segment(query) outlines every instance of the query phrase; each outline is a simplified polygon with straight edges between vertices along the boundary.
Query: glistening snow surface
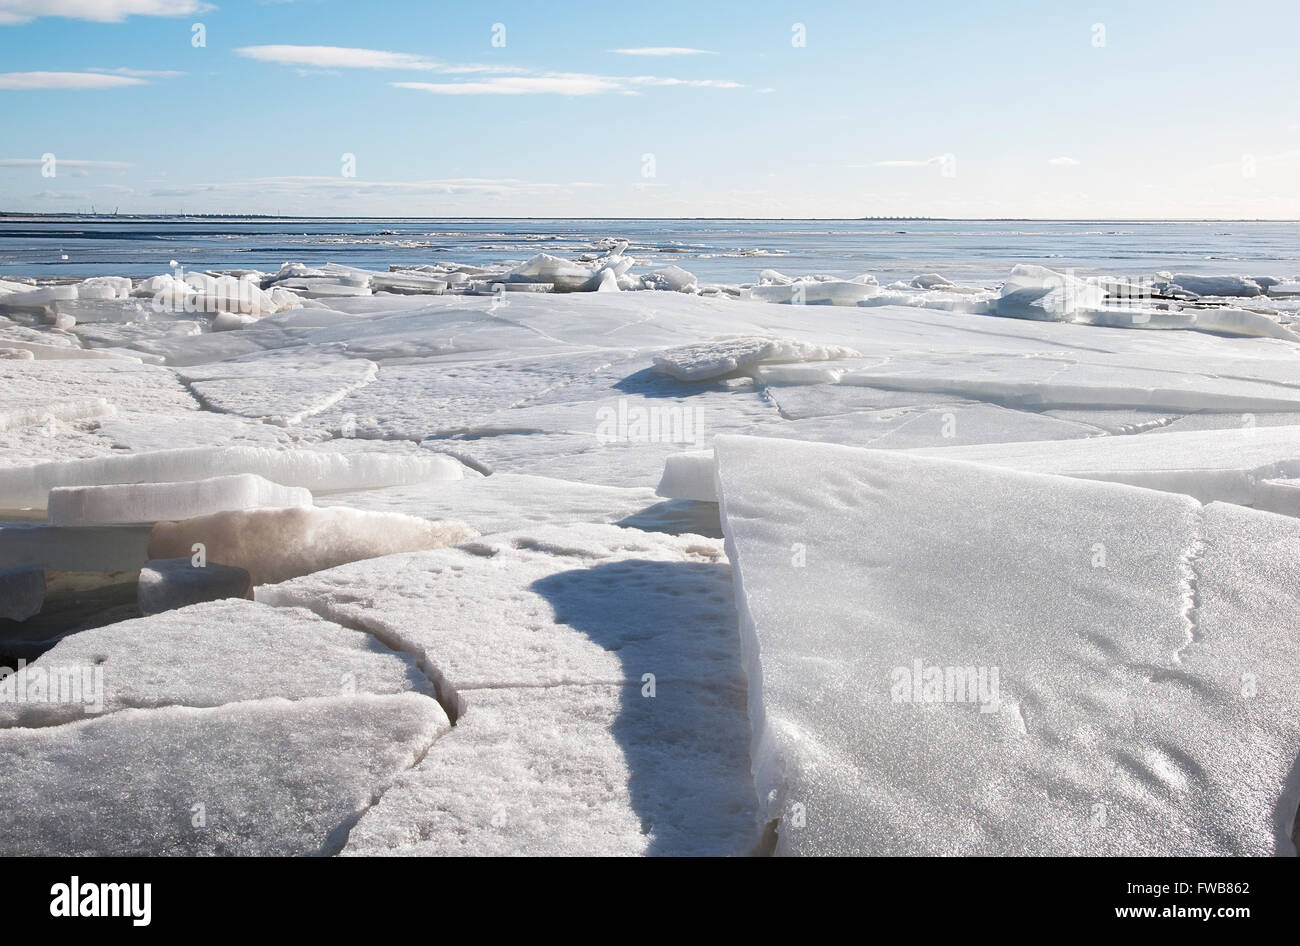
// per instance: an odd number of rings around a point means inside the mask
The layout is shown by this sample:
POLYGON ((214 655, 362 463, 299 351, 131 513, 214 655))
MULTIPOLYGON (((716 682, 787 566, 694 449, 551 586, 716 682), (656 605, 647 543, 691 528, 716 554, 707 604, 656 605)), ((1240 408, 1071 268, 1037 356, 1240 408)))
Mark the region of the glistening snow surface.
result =
POLYGON ((768 818, 779 819, 779 851, 794 854, 1291 854, 1300 730, 1293 626, 1289 616, 1241 613, 1257 580, 1249 565, 1266 558, 1292 581, 1297 563, 1272 557, 1300 540, 1297 520, 1169 493, 837 446, 723 437, 717 444, 722 513, 735 574, 754 729, 753 769, 768 818), (1206 554, 1227 539, 1238 545, 1238 555, 1206 554))

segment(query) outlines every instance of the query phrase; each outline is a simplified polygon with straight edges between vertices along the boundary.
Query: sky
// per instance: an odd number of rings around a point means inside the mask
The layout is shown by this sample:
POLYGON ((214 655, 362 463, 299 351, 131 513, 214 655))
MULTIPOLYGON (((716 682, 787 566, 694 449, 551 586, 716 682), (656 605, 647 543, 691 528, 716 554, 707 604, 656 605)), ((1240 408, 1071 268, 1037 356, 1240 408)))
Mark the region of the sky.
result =
POLYGON ((763 217, 1300 218, 1300 4, 1293 0, 902 2, 677 2, 633 4, 304 0, 0 0, 0 211, 21 212, 232 213, 337 216, 763 217))

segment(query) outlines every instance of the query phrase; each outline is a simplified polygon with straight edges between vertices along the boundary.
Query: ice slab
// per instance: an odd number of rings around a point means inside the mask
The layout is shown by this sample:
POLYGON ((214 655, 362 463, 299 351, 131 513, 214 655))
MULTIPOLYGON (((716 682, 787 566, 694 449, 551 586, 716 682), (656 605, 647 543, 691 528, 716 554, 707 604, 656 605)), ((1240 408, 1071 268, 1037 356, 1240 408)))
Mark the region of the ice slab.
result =
POLYGON ((716 461, 713 450, 684 452, 666 458, 663 474, 656 490, 656 494, 663 497, 696 501, 717 502, 716 475, 716 461))
POLYGON ((178 375, 207 409, 257 418, 282 426, 294 425, 329 408, 357 389, 374 381, 378 374, 378 366, 367 360, 336 357, 321 353, 274 353, 179 369, 178 375))
POLYGON ((466 694, 466 707, 453 732, 439 740, 418 766, 403 774, 352 831, 343 855, 722 856, 750 854, 759 840, 753 787, 748 775, 748 727, 742 692, 688 683, 662 683, 653 698, 642 695, 641 684, 474 690, 466 694))
POLYGON ((567 683, 640 684, 643 673, 653 673, 659 679, 710 681, 719 686, 743 686, 736 657, 729 573, 719 541, 691 535, 670 536, 607 525, 584 524, 561 528, 545 526, 488 536, 461 546, 355 563, 277 585, 261 585, 254 594, 261 603, 308 607, 330 620, 366 629, 393 648, 415 655, 444 688, 444 703, 462 689, 511 686, 554 686, 567 683))
POLYGON ((191 481, 97 486, 60 487, 51 489, 48 496, 47 515, 50 525, 63 526, 139 523, 184 519, 223 511, 264 507, 311 506, 311 491, 300 487, 285 487, 253 474, 235 474, 191 481))
POLYGON ((282 581, 350 562, 417 550, 441 548, 476 537, 478 532, 457 521, 432 522, 412 516, 344 508, 293 507, 235 510, 170 522, 157 522, 149 536, 150 559, 190 557, 201 544, 206 560, 245 569, 256 584, 282 581))
POLYGON ((272 608, 242 598, 196 604, 153 616, 128 620, 70 635, 28 665, 29 672, 41 667, 51 679, 57 670, 99 668, 102 672, 97 706, 88 699, 63 701, 13 701, 0 703, 0 727, 52 726, 129 709, 151 709, 169 706, 214 707, 226 704, 280 698, 291 701, 362 694, 394 694, 410 691, 432 696, 435 688, 409 657, 389 650, 368 634, 339 626, 300 608, 272 608))
POLYGON ((1193 411, 1240 412, 1295 410, 1300 404, 1300 390, 1282 362, 1261 358, 1236 363, 1215 360, 1181 362, 1132 352, 1079 355, 1061 352, 1030 356, 1003 350, 976 354, 923 354, 910 358, 895 358, 885 364, 846 371, 838 383, 929 395, 944 394, 995 402, 1009 407, 1034 410, 1063 409, 1141 409, 1184 413, 1193 411))
POLYGON ((724 336, 709 341, 668 350, 655 356, 654 363, 657 370, 680 380, 704 380, 723 376, 764 363, 811 361, 860 357, 860 353, 848 348, 832 345, 817 345, 786 338, 775 338, 756 336, 724 336))
POLYGON ((336 452, 248 447, 215 448, 197 447, 39 464, 0 469, 0 508, 45 508, 49 490, 60 487, 145 483, 186 482, 226 475, 252 473, 285 486, 324 492, 408 484, 437 480, 460 479, 464 467, 450 457, 431 453, 420 455, 367 452, 336 452))
POLYGON ((989 464, 1007 468, 1122 483, 1190 495, 1204 502, 1223 501, 1300 517, 1296 493, 1277 486, 1271 481, 1300 475, 1300 426, 1261 426, 1111 437, 1046 443, 1011 443, 942 448, 922 448, 911 453, 989 464))
POLYGON ((294 702, 273 698, 204 709, 184 707, 122 711, 98 719, 45 728, 0 730, 0 752, 8 763, 0 780, 6 803, 0 811, 0 852, 6 856, 75 855, 299 856, 332 854, 342 847, 353 824, 402 770, 412 765, 449 726, 436 701, 414 693, 385 696, 332 697, 294 702))
POLYGON ((1280 644, 1295 628, 1212 617, 1254 597, 1294 599, 1296 558, 1276 561, 1277 542, 1258 543, 1260 533, 1300 540, 1300 526, 1279 516, 1131 487, 1010 471, 889 452, 729 437, 717 441, 724 527, 734 565, 754 731, 753 765, 760 797, 779 824, 778 854, 1291 854, 1300 717, 1296 712, 1296 651, 1280 644), (1243 536, 1249 562, 1269 560, 1269 570, 1235 568, 1222 556, 1205 557, 1227 535, 1243 536), (1238 669, 1269 661, 1267 708, 1247 697, 1238 669))
POLYGON ((141 614, 150 615, 179 609, 190 605, 231 598, 243 599, 252 597, 252 584, 250 574, 244 569, 216 563, 195 564, 193 557, 149 561, 141 569, 138 580, 137 602, 141 614))

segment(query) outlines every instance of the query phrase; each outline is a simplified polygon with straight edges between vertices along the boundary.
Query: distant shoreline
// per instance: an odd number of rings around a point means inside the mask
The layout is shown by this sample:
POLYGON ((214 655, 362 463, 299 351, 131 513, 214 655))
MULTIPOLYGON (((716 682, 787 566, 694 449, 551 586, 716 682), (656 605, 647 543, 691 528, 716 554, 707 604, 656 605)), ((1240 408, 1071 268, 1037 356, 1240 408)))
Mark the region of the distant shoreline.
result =
POLYGON ((1300 223, 1297 218, 1157 218, 1143 217, 1127 218, 1089 217, 1083 218, 1017 217, 971 218, 885 216, 855 217, 792 217, 664 216, 660 217, 512 216, 481 215, 469 216, 278 215, 247 213, 211 214, 106 214, 23 212, 0 211, 0 219, 20 218, 139 221, 184 219, 294 221, 298 220, 459 221, 515 220, 616 222, 621 221, 730 221, 753 222, 783 221, 792 222, 970 222, 1108 223, 1300 223))

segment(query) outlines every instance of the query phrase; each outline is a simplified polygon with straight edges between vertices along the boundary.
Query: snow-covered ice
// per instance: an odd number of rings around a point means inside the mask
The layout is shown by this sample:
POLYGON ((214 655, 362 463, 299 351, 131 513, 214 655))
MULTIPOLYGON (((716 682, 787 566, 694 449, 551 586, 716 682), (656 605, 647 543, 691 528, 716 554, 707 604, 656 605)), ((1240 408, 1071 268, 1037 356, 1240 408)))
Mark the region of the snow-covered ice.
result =
POLYGON ((1297 559, 1275 557, 1300 542, 1300 521, 1150 490, 832 445, 721 437, 716 446, 724 528, 735 573, 753 726, 753 772, 769 818, 779 819, 778 851, 790 854, 1153 854, 1294 854, 1295 759, 1300 747, 1296 651, 1283 643, 1297 633, 1289 617, 1243 605, 1260 579, 1250 566, 1268 559, 1273 576, 1297 572, 1297 559), (1257 673, 1262 700, 1242 688, 1245 672, 1257 673), (1238 545, 1238 555, 1216 551, 1224 539, 1238 545))
POLYGON ((206 708, 179 706, 121 712, 55 727, 0 729, 0 752, 7 762, 0 784, 7 803, 0 810, 0 855, 46 855, 296 856, 334 854, 345 844, 349 830, 399 773, 418 760, 448 727, 438 703, 420 694, 407 694, 340 696, 289 701, 279 696, 206 708))

